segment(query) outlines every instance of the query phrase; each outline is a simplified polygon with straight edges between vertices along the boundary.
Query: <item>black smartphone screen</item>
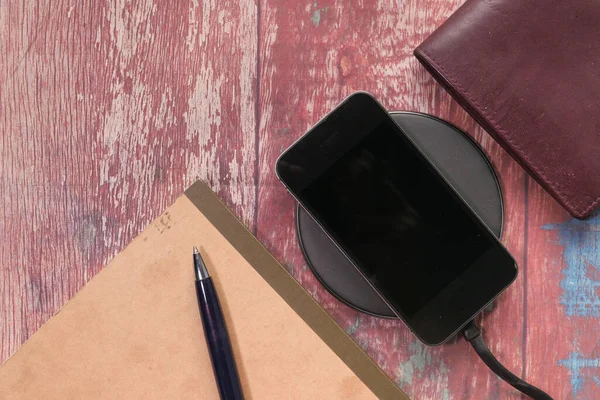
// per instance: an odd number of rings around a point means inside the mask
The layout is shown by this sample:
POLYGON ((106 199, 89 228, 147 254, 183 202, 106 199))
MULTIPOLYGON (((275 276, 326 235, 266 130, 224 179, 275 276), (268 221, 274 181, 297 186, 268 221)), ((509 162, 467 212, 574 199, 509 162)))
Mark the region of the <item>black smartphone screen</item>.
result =
POLYGON ((450 191, 436 181, 440 179, 435 171, 420 163, 416 153, 405 144, 403 138, 384 121, 346 154, 338 160, 299 194, 316 215, 348 250, 353 259, 360 260, 362 271, 405 316, 412 316, 484 254, 495 243, 486 235, 482 235, 475 222, 456 200, 450 191))
MULTIPOLYGON (((359 94, 357 99, 350 98, 338 113, 334 113, 315 129, 317 133, 299 148, 309 162, 298 162, 300 154, 296 151, 280 159, 282 179, 297 177, 291 189, 301 203, 337 243, 394 310, 415 329, 438 330, 437 335, 443 335, 461 326, 466 303, 476 312, 494 297, 515 278, 516 272, 514 261, 497 240, 380 106, 369 96, 359 94), (488 277, 501 278, 496 282, 476 281, 482 272, 488 277), (441 329, 429 319, 439 319, 439 313, 457 313, 441 317, 441 329), (448 298, 452 302, 463 311, 448 309, 448 298), (351 121, 361 117, 371 119, 361 124, 351 121), (442 307, 436 306, 436 300, 447 302, 442 307)), ((420 337, 430 337, 426 331, 420 337)))

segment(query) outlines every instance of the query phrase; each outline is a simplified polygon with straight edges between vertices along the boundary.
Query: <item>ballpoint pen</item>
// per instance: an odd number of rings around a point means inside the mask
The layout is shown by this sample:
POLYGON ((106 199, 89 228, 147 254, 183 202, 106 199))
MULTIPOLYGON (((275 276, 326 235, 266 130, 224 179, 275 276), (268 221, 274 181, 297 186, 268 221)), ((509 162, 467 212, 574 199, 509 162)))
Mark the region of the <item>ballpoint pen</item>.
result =
POLYGON ((224 317, 220 305, 213 281, 208 272, 205 263, 195 245, 193 255, 196 280, 196 291, 201 318, 213 369, 221 400, 236 400, 244 398, 234 357, 224 317))

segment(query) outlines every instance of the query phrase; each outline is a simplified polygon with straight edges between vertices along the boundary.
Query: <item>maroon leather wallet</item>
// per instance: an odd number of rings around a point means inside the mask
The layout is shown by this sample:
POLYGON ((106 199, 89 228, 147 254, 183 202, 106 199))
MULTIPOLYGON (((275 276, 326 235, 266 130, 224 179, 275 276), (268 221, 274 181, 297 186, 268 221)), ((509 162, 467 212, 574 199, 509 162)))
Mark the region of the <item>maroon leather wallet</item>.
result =
POLYGON ((596 0, 561 0, 557 1, 537 0, 518 1, 512 0, 468 0, 455 13, 414 51, 415 56, 445 89, 573 216, 580 219, 588 217, 600 203, 600 3, 596 0))

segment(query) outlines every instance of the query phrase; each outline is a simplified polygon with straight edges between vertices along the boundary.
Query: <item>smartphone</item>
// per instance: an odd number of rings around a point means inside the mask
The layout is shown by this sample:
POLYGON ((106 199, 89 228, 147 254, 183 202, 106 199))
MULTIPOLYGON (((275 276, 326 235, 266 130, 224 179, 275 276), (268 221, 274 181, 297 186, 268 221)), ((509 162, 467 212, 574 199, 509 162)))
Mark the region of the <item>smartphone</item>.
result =
POLYGON ((282 154, 276 162, 276 172, 278 177, 300 204, 322 228, 397 316, 403 320, 421 341, 428 345, 439 345, 451 338, 514 281, 517 275, 517 263, 493 234, 375 99, 369 93, 359 92, 348 97, 282 154))

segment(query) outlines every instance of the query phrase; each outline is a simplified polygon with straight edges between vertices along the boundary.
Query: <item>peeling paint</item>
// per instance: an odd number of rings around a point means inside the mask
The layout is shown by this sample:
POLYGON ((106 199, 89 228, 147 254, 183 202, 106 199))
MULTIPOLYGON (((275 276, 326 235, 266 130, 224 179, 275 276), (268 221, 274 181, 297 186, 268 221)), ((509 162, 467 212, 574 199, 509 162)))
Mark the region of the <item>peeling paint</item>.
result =
POLYGON ((320 22, 320 16, 321 10, 317 9, 318 10, 314 10, 312 15, 311 20, 314 26, 317 28, 320 22))
POLYGON ((442 360, 433 361, 432 354, 432 350, 419 341, 414 341, 408 345, 408 350, 411 355, 407 361, 400 363, 397 373, 398 377, 398 384, 402 387, 415 384, 417 379, 420 381, 424 379, 435 383, 435 388, 434 392, 439 393, 441 400, 451 400, 452 398, 449 387, 448 374, 448 369, 442 360))
POLYGON ((319 9, 318 6, 317 2, 315 1, 312 8, 313 9, 311 17, 311 21, 314 26, 318 27, 321 21, 321 13, 327 11, 327 7, 319 9))
POLYGON ((361 315, 357 316, 355 320, 346 330, 346 332, 350 335, 354 335, 359 327, 360 325, 360 316, 361 315))
POLYGON ((198 5, 198 0, 191 0, 189 7, 188 20, 189 18, 188 27, 188 33, 186 39, 186 44, 190 52, 192 52, 194 48, 197 34, 198 32, 198 26, 199 22, 196 18, 196 12, 198 5))
POLYGON ((565 223, 545 225, 544 229, 558 231, 561 245, 565 246, 563 257, 567 266, 563 271, 564 277, 561 282, 562 295, 560 302, 564 307, 564 311, 567 316, 594 317, 600 317, 600 298, 597 291, 600 287, 600 214, 588 220, 579 220, 573 219, 565 223))
POLYGON ((215 72, 210 68, 204 68, 196 79, 194 90, 188 100, 188 109, 183 116, 187 126, 186 139, 191 147, 185 155, 188 168, 198 172, 198 176, 209 177, 214 190, 219 191, 220 164, 218 162, 217 146, 221 133, 221 87, 224 77, 222 73, 215 76, 215 72))
POLYGON ((409 344, 409 351, 411 354, 409 358, 406 362, 400 364, 399 369, 399 381, 400 385, 406 385, 404 384, 413 385, 413 378, 416 372, 420 376, 423 372, 426 366, 428 366, 431 362, 431 353, 420 341, 415 341, 409 344))
POLYGON ((172 126, 175 122, 174 107, 173 101, 174 101, 171 88, 167 87, 164 91, 161 96, 161 101, 159 106, 158 111, 154 117, 154 125, 156 129, 168 128, 172 126))
MULTIPOLYGON (((600 358, 588 358, 577 352, 570 353, 569 359, 559 360, 558 364, 569 369, 570 373, 570 383, 575 397, 582 388, 584 383, 584 379, 587 374, 581 371, 585 369, 595 368, 597 370, 600 366, 600 358)), ((600 380, 596 374, 593 378, 594 383, 600 384, 600 380)))

